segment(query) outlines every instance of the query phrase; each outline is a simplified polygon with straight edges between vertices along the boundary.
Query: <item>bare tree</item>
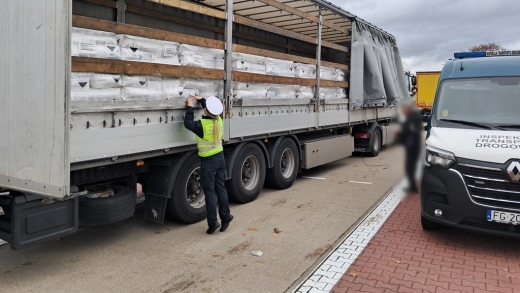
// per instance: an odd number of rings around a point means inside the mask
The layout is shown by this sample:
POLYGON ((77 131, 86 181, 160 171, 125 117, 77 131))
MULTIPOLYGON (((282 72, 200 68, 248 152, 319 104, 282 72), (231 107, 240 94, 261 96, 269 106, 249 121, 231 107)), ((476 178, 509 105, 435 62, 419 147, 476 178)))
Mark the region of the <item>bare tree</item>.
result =
POLYGON ((499 51, 507 50, 507 49, 493 42, 493 43, 482 44, 469 48, 469 51, 472 52, 492 51, 496 50, 499 51))

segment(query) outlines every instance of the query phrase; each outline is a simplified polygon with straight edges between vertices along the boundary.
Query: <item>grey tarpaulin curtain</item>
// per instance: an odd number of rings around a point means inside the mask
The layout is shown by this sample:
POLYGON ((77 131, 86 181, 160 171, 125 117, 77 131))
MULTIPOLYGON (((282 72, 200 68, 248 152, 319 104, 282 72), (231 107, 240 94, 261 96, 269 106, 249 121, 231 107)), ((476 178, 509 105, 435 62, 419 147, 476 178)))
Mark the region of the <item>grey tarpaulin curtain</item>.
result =
POLYGON ((404 71, 400 55, 394 38, 380 31, 365 23, 355 20, 352 26, 351 67, 350 90, 350 109, 359 109, 367 107, 383 107, 387 105, 395 105, 401 98, 409 98, 404 71))

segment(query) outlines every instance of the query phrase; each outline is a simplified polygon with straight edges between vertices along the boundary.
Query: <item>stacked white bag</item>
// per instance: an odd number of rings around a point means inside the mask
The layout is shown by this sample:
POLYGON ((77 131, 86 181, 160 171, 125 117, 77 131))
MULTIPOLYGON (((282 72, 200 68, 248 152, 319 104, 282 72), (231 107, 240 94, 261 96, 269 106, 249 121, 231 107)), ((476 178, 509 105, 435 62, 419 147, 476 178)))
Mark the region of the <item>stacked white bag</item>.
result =
POLYGON ((121 49, 121 59, 124 60, 145 62, 166 64, 173 65, 180 65, 179 58, 180 43, 166 41, 149 39, 145 38, 126 35, 117 35, 118 43, 121 49))
POLYGON ((316 78, 316 65, 297 63, 295 65, 295 71, 296 77, 303 78, 316 78))
POLYGON ((180 46, 179 59, 181 66, 187 66, 198 67, 214 69, 224 69, 224 51, 219 49, 208 48, 204 47, 181 44, 180 46))
POLYGON ((297 97, 296 93, 298 86, 292 85, 270 85, 267 91, 267 97, 270 99, 294 99, 297 97))
POLYGON ((191 94, 192 95, 199 95, 203 97, 215 96, 223 99, 224 93, 224 84, 222 80, 210 80, 194 79, 190 79, 184 78, 186 79, 182 79, 182 84, 184 92, 183 93, 183 97, 187 97, 191 94))
POLYGON ((266 58, 261 56, 246 54, 233 52, 232 59, 232 69, 238 71, 254 73, 259 74, 266 74, 266 58))
POLYGON ((337 76, 336 80, 339 81, 346 81, 347 79, 347 72, 345 70, 337 69, 336 70, 336 78, 337 76))
POLYGON ((301 86, 297 88, 296 93, 296 97, 300 99, 314 99, 315 97, 315 87, 309 86, 301 86))
POLYGON ((122 83, 120 75, 99 74, 93 73, 71 73, 71 101, 106 101, 121 100, 121 89, 122 83))
POLYGON ((266 74, 271 75, 290 77, 295 77, 294 64, 294 62, 290 61, 270 58, 266 58, 266 74))
POLYGON ((269 85, 265 84, 254 83, 250 83, 234 82, 233 85, 233 99, 267 99, 267 92, 269 85))
POLYGON ((123 75, 122 78, 122 87, 121 96, 122 100, 162 100, 166 99, 166 95, 163 91, 162 86, 162 77, 151 76, 123 75))
POLYGON ((346 89, 337 87, 331 87, 329 88, 320 88, 320 99, 345 99, 347 98, 346 89))
POLYGON ((320 78, 326 80, 336 80, 338 79, 337 74, 338 74, 335 68, 320 66, 320 78))
POLYGON ((118 46, 116 34, 108 32, 85 29, 73 27, 71 34, 71 56, 109 59, 120 59, 120 47, 118 46))
POLYGON ((161 81, 162 91, 164 93, 165 97, 164 97, 166 100, 179 99, 183 98, 185 93, 184 92, 184 88, 183 88, 181 80, 178 78, 168 78, 164 77, 161 81))
MULTIPOLYGON (((72 56, 125 60, 216 69, 224 69, 224 51, 222 50, 126 35, 78 28, 72 28, 72 56)), ((150 76, 137 76, 84 73, 72 73, 71 80, 72 101, 144 100, 162 100, 186 98, 190 95, 213 96, 224 98, 224 84, 222 80, 185 79, 150 76)), ((234 52, 232 56, 232 70, 260 74, 314 79, 316 75, 316 65, 296 63, 290 61, 234 52)), ((315 95, 315 87, 286 85, 249 83, 233 82, 233 98, 240 99, 292 99, 297 98, 312 99, 315 95)), ((322 66, 320 73, 321 79, 342 81, 346 80, 346 72, 339 69, 322 66)), ((338 88, 321 88, 320 93, 320 98, 334 99, 347 98, 346 89, 338 88)))

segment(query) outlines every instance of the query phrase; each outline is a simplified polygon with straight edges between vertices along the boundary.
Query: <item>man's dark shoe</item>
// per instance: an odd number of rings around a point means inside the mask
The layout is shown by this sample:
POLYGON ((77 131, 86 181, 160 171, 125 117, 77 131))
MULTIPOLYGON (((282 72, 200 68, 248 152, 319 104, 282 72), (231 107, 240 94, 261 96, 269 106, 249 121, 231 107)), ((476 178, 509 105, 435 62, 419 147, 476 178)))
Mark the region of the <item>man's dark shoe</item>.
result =
POLYGON ((231 214, 228 219, 224 221, 223 219, 222 223, 222 227, 220 228, 220 232, 224 232, 229 226, 230 222, 232 221, 234 217, 231 214))
POLYGON ((209 227, 207 231, 207 234, 213 234, 217 229, 221 227, 221 226, 218 222, 216 225, 212 226, 209 227))

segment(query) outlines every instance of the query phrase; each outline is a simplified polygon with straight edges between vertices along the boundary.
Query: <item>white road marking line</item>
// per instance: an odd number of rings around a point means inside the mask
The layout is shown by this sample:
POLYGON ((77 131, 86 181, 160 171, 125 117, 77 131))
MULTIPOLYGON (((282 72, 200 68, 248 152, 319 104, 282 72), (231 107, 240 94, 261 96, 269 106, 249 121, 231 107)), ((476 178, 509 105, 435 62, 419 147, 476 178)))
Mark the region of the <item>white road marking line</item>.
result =
POLYGON ((2 246, 8 244, 7 242, 0 239, 0 246, 2 246))
POLYGON ((367 182, 355 181, 348 181, 351 183, 365 184, 369 185, 373 184, 371 182, 367 182))
POLYGON ((306 176, 302 176, 302 178, 311 179, 322 180, 326 180, 326 178, 320 177, 314 177, 306 176))
POLYGON ((305 281, 293 292, 300 293, 328 293, 341 278, 367 245, 380 228, 397 206, 405 194, 402 190, 406 185, 406 181, 404 180, 397 184, 394 188, 385 198, 345 239, 314 272, 309 278, 305 281))

